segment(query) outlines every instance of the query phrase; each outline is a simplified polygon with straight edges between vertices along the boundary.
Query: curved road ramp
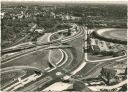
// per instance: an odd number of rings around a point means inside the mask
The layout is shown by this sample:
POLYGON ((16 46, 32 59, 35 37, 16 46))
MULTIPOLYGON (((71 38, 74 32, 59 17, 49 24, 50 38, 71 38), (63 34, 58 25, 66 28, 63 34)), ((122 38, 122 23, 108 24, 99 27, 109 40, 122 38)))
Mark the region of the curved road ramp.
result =
POLYGON ((30 49, 27 49, 23 51, 18 52, 3 58, 2 61, 1 67, 5 72, 2 73, 2 80, 5 79, 1 82, 5 82, 1 89, 4 91, 26 91, 42 90, 52 83, 55 83, 58 79, 57 71, 58 72, 59 70, 62 74, 62 76, 59 76, 60 77, 62 77, 66 75, 66 72, 71 72, 79 66, 83 61, 84 56, 83 49, 84 44, 83 42, 84 34, 83 30, 76 30, 76 27, 79 27, 75 24, 71 24, 72 26, 71 30, 69 31, 73 30, 71 34, 72 35, 67 36, 67 29, 62 30, 54 33, 48 36, 47 38, 49 42, 52 42, 50 44, 46 44, 44 42, 42 43, 46 45, 40 45, 30 49), (42 84, 39 86, 39 88, 36 86, 33 86, 38 84, 42 84), (59 35, 61 36, 59 38, 55 38, 59 35), (51 40, 51 37, 54 38, 54 41, 51 40), (20 75, 20 71, 21 73, 23 72, 22 76, 20 75), (10 77, 12 79, 9 81, 5 81, 8 80, 9 80, 10 77), (62 37, 62 35, 64 36, 66 37, 62 37), (47 84, 47 86, 44 85, 47 84), (19 74, 18 72, 19 70, 19 74), (9 76, 8 74, 9 72, 9 76))
MULTIPOLYGON (((111 70, 110 68, 114 67, 114 69, 118 69, 118 64, 125 64, 126 60, 127 60, 126 55, 127 53, 121 56, 118 56, 110 58, 104 58, 100 50, 97 54, 89 53, 88 48, 93 44, 89 44, 88 39, 94 39, 94 41, 98 39, 99 42, 102 43, 100 35, 109 34, 111 39, 111 37, 115 38, 113 40, 119 35, 118 30, 116 35, 115 31, 112 33, 109 31, 103 30, 90 32, 88 35, 87 28, 88 27, 83 26, 79 26, 75 24, 67 24, 72 26, 70 27, 72 28, 60 30, 51 34, 47 34, 39 38, 40 39, 36 42, 35 47, 23 50, 9 55, 2 58, 1 69, 2 67, 1 72, 2 73, 1 80, 2 84, 1 89, 4 91, 21 91, 26 92, 33 91, 31 92, 39 91, 43 92, 44 91, 75 91, 86 92, 99 91, 104 92, 104 90, 114 90, 123 86, 126 84, 125 76, 123 74, 126 72, 117 71, 112 74, 108 74, 108 70, 114 71, 116 70, 111 70), (109 75, 113 75, 113 76, 117 75, 118 79, 121 73, 123 77, 122 81, 114 85, 109 85, 109 86, 105 84, 107 79, 108 78, 104 78, 105 74, 109 75), (97 38, 95 37, 90 38, 87 36, 93 34, 91 35, 97 34, 98 32, 97 38), (100 57, 100 59, 94 60, 93 61, 95 55, 95 57, 100 57), (89 54, 93 58, 87 58, 89 54), (99 82, 99 86, 95 86, 96 82, 98 84, 99 82), (109 67, 109 69, 104 68, 105 67, 109 67), (106 69, 107 73, 105 73, 104 74, 105 70, 106 69), (111 35, 115 34, 114 36, 111 35)), ((105 44, 110 43, 103 39, 105 44)), ((112 43, 115 47, 119 44, 112 43)), ((126 46, 124 45, 120 43, 121 46, 126 46)), ((111 29, 111 30, 115 30, 115 29, 111 29)), ((116 77, 111 77, 114 78, 116 77)))

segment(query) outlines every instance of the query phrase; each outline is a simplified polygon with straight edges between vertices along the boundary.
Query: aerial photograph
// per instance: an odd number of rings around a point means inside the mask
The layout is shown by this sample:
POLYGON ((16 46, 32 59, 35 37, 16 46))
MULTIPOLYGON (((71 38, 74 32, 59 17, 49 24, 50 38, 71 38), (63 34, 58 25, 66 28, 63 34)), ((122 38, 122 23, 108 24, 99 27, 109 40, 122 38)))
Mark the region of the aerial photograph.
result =
POLYGON ((128 92, 127 87, 127 13, 127 0, 1 0, 1 14, 0 12, 1 20, 1 53, 0 84, 0 88, 1 92, 66 92, 128 92))

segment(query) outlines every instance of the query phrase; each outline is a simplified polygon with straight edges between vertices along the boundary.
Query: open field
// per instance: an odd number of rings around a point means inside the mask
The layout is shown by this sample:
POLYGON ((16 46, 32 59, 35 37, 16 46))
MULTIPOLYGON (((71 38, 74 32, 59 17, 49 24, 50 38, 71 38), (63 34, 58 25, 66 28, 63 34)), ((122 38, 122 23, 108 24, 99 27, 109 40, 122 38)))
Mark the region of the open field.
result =
POLYGON ((50 51, 50 56, 49 54, 50 58, 49 56, 51 62, 55 63, 56 64, 61 60, 62 56, 62 55, 61 51, 57 49, 54 49, 50 51))
MULTIPOLYGON (((127 30, 125 29, 109 29, 103 32, 102 32, 102 28, 101 30, 99 30, 99 32, 97 30, 98 34, 99 33, 99 35, 100 35, 107 38, 111 39, 115 39, 125 41, 127 40, 127 30), (100 32, 100 31, 101 31, 101 34, 100 32)), ((104 28, 103 30, 105 30, 104 28)))
POLYGON ((48 67, 48 61, 49 63, 48 58, 49 50, 42 50, 44 51, 39 51, 31 53, 28 53, 28 54, 24 56, 24 55, 17 58, 11 60, 1 65, 2 68, 13 66, 31 66, 39 68, 43 68, 44 69, 48 67))
POLYGON ((107 28, 103 29, 97 30, 93 32, 93 36, 94 36, 99 39, 111 42, 115 43, 124 44, 126 45, 127 43, 127 29, 121 28, 107 28))

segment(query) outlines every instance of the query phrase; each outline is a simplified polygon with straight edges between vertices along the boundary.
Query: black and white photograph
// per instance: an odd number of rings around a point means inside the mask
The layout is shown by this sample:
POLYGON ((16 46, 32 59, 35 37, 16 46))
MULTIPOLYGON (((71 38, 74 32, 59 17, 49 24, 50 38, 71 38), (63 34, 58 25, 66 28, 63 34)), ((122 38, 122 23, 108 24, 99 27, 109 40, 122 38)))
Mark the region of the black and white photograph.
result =
POLYGON ((0 43, 1 47, 0 50, 1 55, 0 74, 0 92, 128 92, 127 87, 127 13, 127 0, 1 0, 1 10, 0 14, 1 22, 0 21, 1 27, 0 37, 1 39, 0 43))

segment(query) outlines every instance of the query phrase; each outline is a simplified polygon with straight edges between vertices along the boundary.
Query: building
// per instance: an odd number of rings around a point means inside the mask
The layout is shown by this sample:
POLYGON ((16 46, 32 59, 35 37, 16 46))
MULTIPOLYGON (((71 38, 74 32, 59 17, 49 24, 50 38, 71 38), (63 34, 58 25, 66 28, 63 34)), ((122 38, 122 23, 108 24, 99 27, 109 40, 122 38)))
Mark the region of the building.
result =
POLYGON ((35 29, 35 32, 37 32, 41 34, 44 33, 45 29, 35 29))

